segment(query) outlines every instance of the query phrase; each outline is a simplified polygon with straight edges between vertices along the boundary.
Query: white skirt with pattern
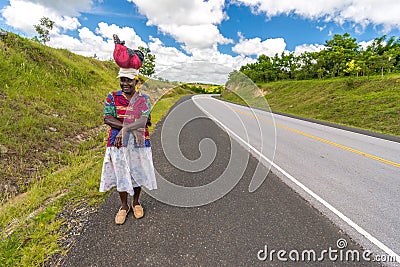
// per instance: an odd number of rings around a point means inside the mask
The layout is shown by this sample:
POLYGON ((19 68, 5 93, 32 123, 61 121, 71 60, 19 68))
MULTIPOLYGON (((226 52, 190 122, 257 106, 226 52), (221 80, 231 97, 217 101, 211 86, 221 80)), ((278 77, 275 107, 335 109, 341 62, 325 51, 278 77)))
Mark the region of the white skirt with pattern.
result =
POLYGON ((157 189, 157 185, 155 175, 152 157, 152 152, 151 147, 134 147, 134 138, 129 138, 127 147, 123 147, 119 148, 115 147, 107 147, 105 154, 102 170, 102 172, 99 192, 105 192, 116 186, 117 192, 128 192, 130 195, 134 194, 133 188, 143 186, 150 190, 157 189))

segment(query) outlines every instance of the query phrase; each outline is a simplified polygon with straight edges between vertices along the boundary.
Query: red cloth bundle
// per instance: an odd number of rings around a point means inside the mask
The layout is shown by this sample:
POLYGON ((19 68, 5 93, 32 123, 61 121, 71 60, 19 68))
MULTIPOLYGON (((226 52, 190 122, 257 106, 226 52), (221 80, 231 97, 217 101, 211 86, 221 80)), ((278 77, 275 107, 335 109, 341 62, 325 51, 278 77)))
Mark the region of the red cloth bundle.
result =
POLYGON ((126 46, 119 44, 115 44, 115 46, 113 54, 114 59, 118 66, 122 68, 130 68, 139 69, 142 65, 142 61, 138 55, 135 51, 131 57, 128 52, 128 48, 126 46))

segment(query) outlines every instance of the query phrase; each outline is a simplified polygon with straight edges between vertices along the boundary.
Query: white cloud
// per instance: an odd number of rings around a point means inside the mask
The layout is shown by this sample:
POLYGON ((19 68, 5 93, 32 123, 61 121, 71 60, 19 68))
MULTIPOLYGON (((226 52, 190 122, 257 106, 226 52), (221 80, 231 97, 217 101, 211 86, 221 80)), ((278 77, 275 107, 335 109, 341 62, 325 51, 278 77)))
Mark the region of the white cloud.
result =
MULTIPOLYGON (((372 44, 376 41, 373 39, 372 40, 366 41, 362 41, 357 44, 361 47, 361 49, 365 50, 368 46, 374 45, 372 44)), ((385 45, 388 44, 384 41, 383 40, 382 45, 385 45)))
MULTIPOLYGON (((78 16, 80 11, 85 11, 89 10, 93 3, 93 0, 67 0, 69 1, 63 0, 24 0, 25 4, 29 4, 31 3, 37 5, 44 6, 53 11, 59 14, 63 14, 69 16, 78 16)), ((10 1, 10 5, 11 3, 13 1, 10 1)))
POLYGON ((272 17, 277 16, 283 14, 287 15, 292 13, 294 14, 313 19, 322 17, 326 14, 329 14, 339 8, 347 2, 347 0, 313 0, 314 1, 306 0, 298 0, 294 1, 290 0, 282 0, 278 1, 270 0, 237 0, 237 2, 248 6, 252 7, 255 13, 265 13, 268 17, 272 17))
POLYGON ((79 34, 79 39, 66 35, 58 34, 52 35, 52 36, 48 45, 57 48, 65 48, 80 55, 87 56, 92 56, 96 55, 99 59, 106 60, 112 59, 112 56, 114 48, 114 43, 112 37, 114 33, 118 34, 121 40, 126 40, 126 46, 134 49, 140 46, 147 47, 147 45, 136 33, 133 28, 125 27, 121 28, 114 24, 110 25, 101 21, 94 32, 85 27, 78 30, 79 34))
POLYGON ((162 76, 161 74, 168 69, 174 66, 183 64, 190 61, 191 57, 185 54, 179 50, 174 47, 166 47, 159 38, 150 37, 151 42, 148 45, 151 51, 156 57, 156 72, 158 76, 162 76))
POLYGON ((147 44, 142 40, 140 36, 138 36, 133 28, 128 27, 124 27, 120 28, 120 27, 114 24, 108 25, 108 24, 104 22, 99 22, 97 30, 96 28, 96 33, 103 37, 104 38, 109 39, 111 42, 113 34, 117 34, 119 36, 120 40, 124 40, 126 46, 132 48, 136 48, 140 46, 145 47, 147 47, 147 44))
POLYGON ((223 65, 214 64, 210 64, 210 62, 202 61, 191 61, 193 62, 184 63, 180 65, 176 65, 170 68, 165 71, 157 74, 158 76, 171 81, 196 82, 202 83, 215 84, 225 84, 227 80, 228 76, 232 69, 223 65))
POLYGON ((127 0, 134 3, 138 8, 140 13, 147 17, 148 20, 147 25, 152 25, 157 26, 162 33, 170 35, 180 43, 183 43, 183 48, 188 52, 194 48, 208 49, 214 47, 218 44, 232 43, 232 40, 225 38, 220 32, 217 26, 227 17, 223 10, 225 4, 225 0, 211 0, 207 1, 199 0, 194 0, 190 1, 184 0, 155 0, 151 1, 145 0, 127 0))
POLYGON ((173 47, 165 47, 159 38, 151 38, 151 42, 149 43, 149 47, 156 56, 156 76, 164 78, 173 81, 203 82, 208 83, 224 84, 226 81, 229 73, 234 69, 238 69, 243 65, 254 62, 256 60, 242 56, 233 57, 229 55, 221 53, 213 49, 192 49, 192 56, 187 55, 173 47))
POLYGON ((241 40, 232 48, 232 51, 238 54, 243 55, 256 55, 258 56, 263 54, 271 57, 275 56, 276 53, 280 54, 285 50, 286 44, 283 38, 275 38, 267 39, 263 41, 258 37, 250 39, 243 39, 241 36, 241 40))
POLYGON ((360 44, 358 44, 361 48, 362 49, 364 50, 373 43, 373 40, 369 40, 371 41, 362 41, 358 43, 360 44))
POLYGON ((82 41, 71 36, 65 35, 56 35, 58 36, 53 36, 48 44, 50 46, 56 48, 63 48, 71 51, 77 54, 84 56, 92 56, 97 53, 97 51, 96 47, 95 47, 90 44, 83 43, 82 41))
POLYGON ((61 34, 52 36, 48 45, 55 48, 62 48, 67 49, 77 54, 84 56, 91 57, 95 55, 99 58, 105 60, 112 58, 113 43, 104 41, 100 36, 97 36, 87 28, 85 27, 78 30, 79 34, 79 39, 71 36, 61 34))
POLYGON ((35 3, 25 1, 21 0, 10 0, 10 5, 5 7, 0 11, 5 20, 5 23, 12 26, 14 29, 22 31, 30 35, 37 35, 33 25, 37 25, 42 17, 47 17, 55 22, 53 33, 60 32, 64 30, 76 30, 80 26, 79 19, 64 15, 60 15, 57 11, 45 6, 35 3))
POLYGON ((191 49, 196 48, 205 49, 215 47, 216 44, 222 44, 233 43, 233 41, 222 36, 218 30, 217 26, 210 24, 205 24, 201 25, 183 25, 179 26, 175 25, 158 25, 161 31, 170 33, 178 42, 184 44, 183 48, 188 52, 191 53, 191 49))
POLYGON ((194 0, 190 1, 186 0, 155 0, 151 1, 145 0, 128 0, 129 2, 133 2, 138 8, 140 13, 144 15, 148 18, 148 25, 189 25, 218 24, 224 19, 228 16, 223 12, 224 0, 209 0, 205 2, 202 0, 194 0))
POLYGON ((316 44, 305 44, 297 46, 295 48, 294 54, 297 56, 305 52, 318 52, 326 48, 324 45, 316 44))
MULTIPOLYGON (((54 17, 54 22, 55 28, 58 32, 61 28, 61 30, 70 30, 72 31, 78 29, 81 25, 77 18, 73 17, 63 16, 61 17, 54 17)), ((36 24, 38 24, 37 22, 36 24)))
POLYGON ((400 1, 396 0, 365 0, 361 1, 357 0, 316 0, 312 1, 308 0, 282 0, 278 1, 272 0, 236 0, 237 3, 250 6, 255 13, 265 13, 268 18, 284 14, 294 14, 306 18, 315 20, 323 18, 327 22, 334 21, 342 25, 345 21, 352 22, 363 28, 370 24, 381 25, 387 30, 394 28, 400 28, 400 1))

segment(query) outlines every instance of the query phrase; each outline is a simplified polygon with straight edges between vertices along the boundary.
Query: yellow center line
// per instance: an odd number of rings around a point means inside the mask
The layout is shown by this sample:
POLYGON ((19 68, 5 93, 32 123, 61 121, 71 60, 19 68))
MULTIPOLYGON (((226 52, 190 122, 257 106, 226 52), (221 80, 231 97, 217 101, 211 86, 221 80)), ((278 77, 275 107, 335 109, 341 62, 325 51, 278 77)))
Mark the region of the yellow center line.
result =
POLYGON ((356 154, 361 155, 374 160, 390 165, 395 167, 400 168, 400 163, 398 163, 388 160, 369 154, 365 152, 354 149, 334 142, 303 132, 286 126, 275 123, 275 124, 272 122, 263 118, 261 118, 255 115, 224 105, 226 107, 237 113, 250 117, 255 118, 283 129, 293 132, 312 139, 346 150, 352 152, 356 154))

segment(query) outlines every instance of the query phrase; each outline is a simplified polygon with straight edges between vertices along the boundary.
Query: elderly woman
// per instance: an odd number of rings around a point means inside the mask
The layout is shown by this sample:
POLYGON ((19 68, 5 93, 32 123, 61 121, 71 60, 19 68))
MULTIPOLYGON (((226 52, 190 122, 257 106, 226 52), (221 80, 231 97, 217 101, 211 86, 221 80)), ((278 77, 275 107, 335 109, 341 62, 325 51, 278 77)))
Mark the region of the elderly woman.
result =
POLYGON ((148 128, 148 119, 150 115, 150 104, 149 97, 138 90, 138 70, 131 68, 121 68, 118 74, 121 90, 109 93, 106 99, 104 110, 104 123, 110 126, 107 147, 103 164, 100 186, 100 192, 104 192, 116 186, 121 200, 121 206, 115 217, 115 224, 123 224, 132 206, 134 217, 138 219, 144 216, 144 211, 139 199, 142 185, 151 190, 157 188, 152 158, 148 128), (130 207, 128 203, 128 194, 134 197, 130 207))

